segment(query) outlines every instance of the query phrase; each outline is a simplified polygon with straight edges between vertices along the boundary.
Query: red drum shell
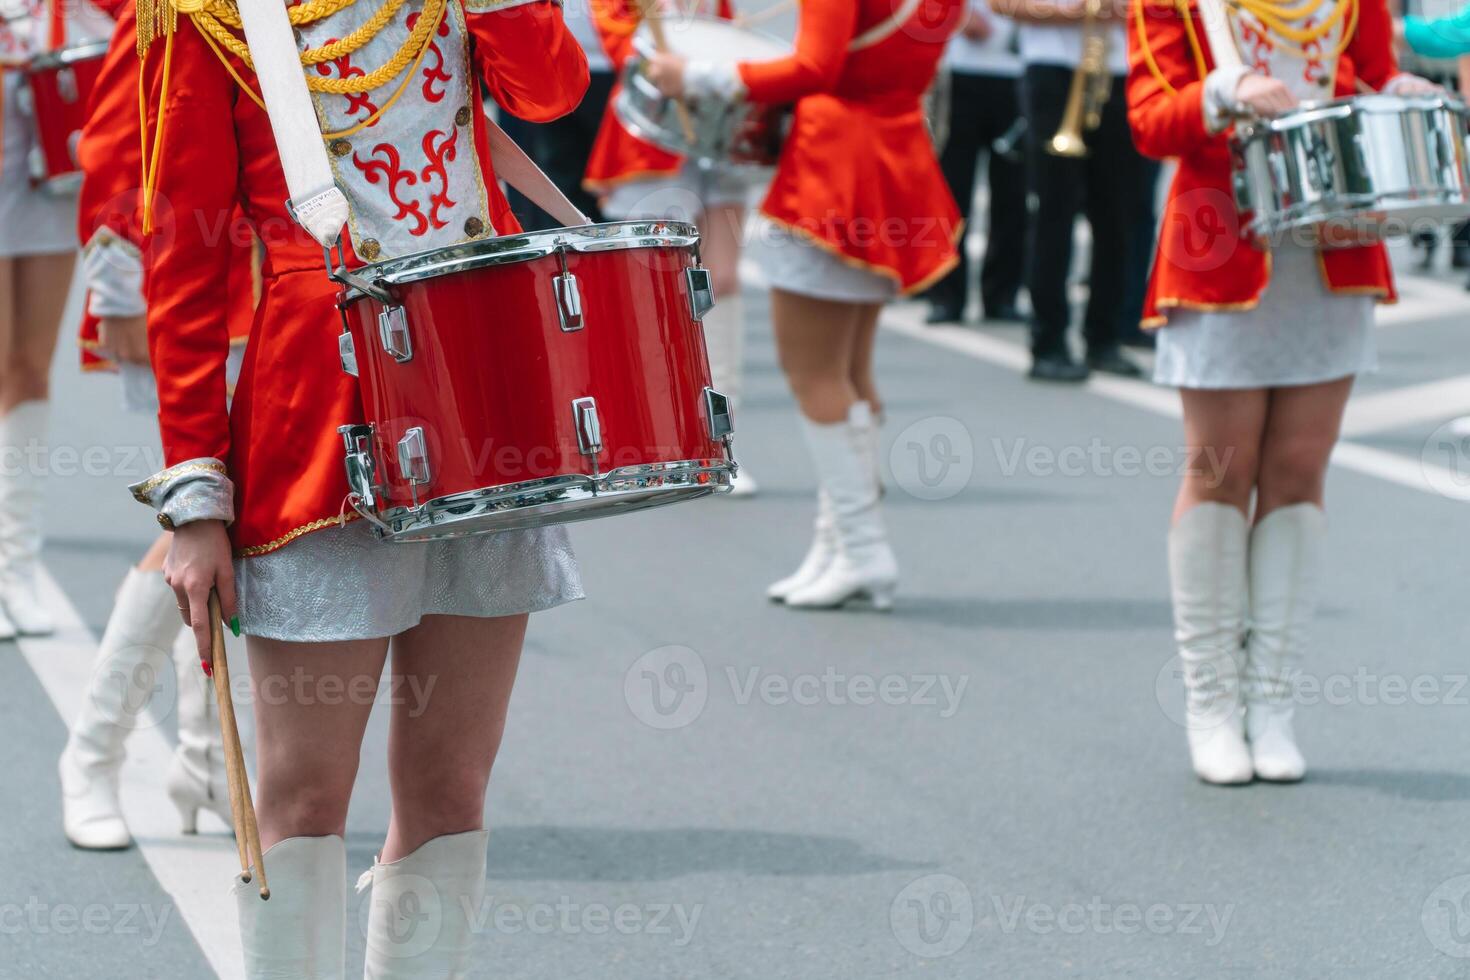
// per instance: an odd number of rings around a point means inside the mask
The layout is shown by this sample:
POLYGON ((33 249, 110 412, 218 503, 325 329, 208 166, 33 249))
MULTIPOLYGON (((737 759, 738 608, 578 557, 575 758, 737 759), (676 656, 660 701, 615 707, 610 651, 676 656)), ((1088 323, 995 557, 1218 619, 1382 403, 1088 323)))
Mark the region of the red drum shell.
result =
POLYGON ((106 41, 65 48, 39 56, 31 62, 26 71, 36 138, 36 151, 31 160, 32 182, 59 190, 73 190, 80 179, 80 167, 75 153, 107 49, 106 41))
MULTIPOLYGON (((396 538, 430 537, 599 516, 595 502, 574 514, 543 506, 535 516, 467 517, 457 529, 453 514, 439 514, 432 534, 412 520, 401 526, 389 515, 449 496, 565 477, 597 477, 627 468, 696 461, 716 468, 696 488, 700 496, 729 485, 727 445, 712 433, 704 396, 710 380, 701 324, 693 315, 687 270, 694 266, 693 247, 666 244, 591 251, 572 250, 500 264, 483 264, 413 281, 391 283, 391 274, 380 277, 406 314, 413 356, 402 363, 386 349, 380 334, 381 299, 359 294, 343 301, 343 316, 352 341, 366 421, 372 425, 379 514, 394 524, 396 538), (428 483, 412 485, 398 458, 398 443, 414 428, 422 429, 429 465, 428 483), (553 279, 566 272, 576 277, 583 306, 583 327, 563 331, 553 279), (603 446, 595 455, 581 452, 574 400, 594 398, 603 446)), ((556 231, 475 243, 485 248, 549 239, 556 231)), ((603 237, 625 228, 670 227, 642 222, 592 226, 603 237)), ((587 230, 564 229, 560 233, 579 239, 587 230)), ((357 272, 371 282, 374 266, 357 272)))

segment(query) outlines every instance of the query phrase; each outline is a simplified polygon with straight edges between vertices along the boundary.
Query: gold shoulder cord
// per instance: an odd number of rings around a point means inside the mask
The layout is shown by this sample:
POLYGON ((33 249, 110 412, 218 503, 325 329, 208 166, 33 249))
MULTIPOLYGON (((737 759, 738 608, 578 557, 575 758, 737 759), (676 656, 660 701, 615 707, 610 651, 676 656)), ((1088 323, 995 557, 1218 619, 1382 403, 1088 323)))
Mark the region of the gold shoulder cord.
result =
MULTIPOLYGON (((143 59, 156 38, 164 38, 164 61, 160 102, 165 98, 170 82, 173 45, 179 14, 187 16, 242 90, 264 110, 262 98, 230 62, 231 54, 253 72, 253 61, 245 41, 237 32, 242 28, 236 0, 137 0, 138 54, 143 59)), ((361 76, 346 78, 308 74, 305 81, 310 91, 327 94, 359 94, 379 88, 410 68, 390 98, 366 118, 347 129, 323 134, 324 140, 349 136, 375 123, 402 96, 444 19, 450 0, 424 0, 423 10, 401 47, 387 63, 361 76)), ((380 34, 405 5, 408 0, 385 0, 368 21, 340 39, 301 52, 302 68, 309 68, 353 54, 380 34)), ((162 111, 150 146, 147 130, 147 97, 142 72, 139 77, 139 107, 143 120, 143 232, 151 233, 153 222, 153 200, 157 185, 166 115, 162 111)), ((312 24, 364 0, 311 0, 287 8, 292 26, 312 24)))
MULTIPOLYGON (((1359 7, 1358 0, 1332 0, 1332 10, 1321 22, 1305 27, 1298 27, 1293 24, 1315 14, 1330 0, 1304 0, 1294 5, 1266 0, 1227 0, 1227 5, 1250 13, 1278 39, 1278 45, 1284 52, 1305 58, 1309 56, 1304 46, 1324 38, 1345 16, 1346 24, 1331 54, 1332 59, 1340 56, 1351 42, 1357 26, 1359 7)), ((1150 72, 1168 94, 1175 94, 1177 90, 1163 74, 1154 57, 1147 35, 1144 8, 1151 0, 1137 0, 1134 6, 1136 31, 1144 60, 1150 72)), ((1188 0, 1162 0, 1172 5, 1183 22, 1199 76, 1203 78, 1207 71, 1203 51, 1193 25, 1188 0)))

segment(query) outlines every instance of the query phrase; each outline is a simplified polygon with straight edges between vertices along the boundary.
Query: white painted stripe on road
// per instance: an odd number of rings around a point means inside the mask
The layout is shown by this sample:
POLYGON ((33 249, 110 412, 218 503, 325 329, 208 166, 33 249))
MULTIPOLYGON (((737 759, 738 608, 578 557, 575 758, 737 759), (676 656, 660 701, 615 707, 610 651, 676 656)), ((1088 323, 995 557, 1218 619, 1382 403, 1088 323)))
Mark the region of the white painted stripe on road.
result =
POLYGON ((1402 428, 1425 422, 1441 423, 1470 413, 1470 374, 1356 396, 1349 402, 1342 433, 1349 436, 1402 428))
MULTIPOLYGON (((215 972, 224 980, 244 980, 242 955, 230 886, 239 869, 237 850, 229 832, 185 836, 180 833, 177 813, 165 793, 165 779, 174 750, 157 726, 144 726, 130 735, 121 780, 121 801, 125 817, 141 853, 161 886, 173 899, 175 911, 191 931, 215 972)), ((78 715, 86 696, 98 646, 96 640, 62 590, 43 569, 38 573, 41 599, 56 618, 57 630, 52 636, 19 638, 19 648, 62 718, 69 724, 78 715)), ((59 800, 54 832, 61 834, 59 800)))
MULTIPOLYGON (((959 326, 931 326, 923 323, 923 309, 915 305, 887 307, 881 320, 884 329, 1020 373, 1029 368, 1030 354, 1019 344, 959 326)), ((1465 499, 1466 495, 1442 493, 1439 488, 1463 487, 1465 480, 1445 467, 1345 440, 1338 444, 1331 458, 1335 465, 1401 486, 1451 499, 1465 499)), ((1176 391, 1144 381, 1094 375, 1081 387, 1095 394, 1169 418, 1180 418, 1181 410, 1176 391)))
POLYGON ((1470 312, 1470 296, 1462 285, 1447 283, 1435 277, 1419 274, 1408 274, 1396 273, 1396 283, 1399 293, 1399 301, 1394 304, 1377 306, 1376 323, 1381 326, 1408 326, 1442 317, 1455 310, 1470 312))

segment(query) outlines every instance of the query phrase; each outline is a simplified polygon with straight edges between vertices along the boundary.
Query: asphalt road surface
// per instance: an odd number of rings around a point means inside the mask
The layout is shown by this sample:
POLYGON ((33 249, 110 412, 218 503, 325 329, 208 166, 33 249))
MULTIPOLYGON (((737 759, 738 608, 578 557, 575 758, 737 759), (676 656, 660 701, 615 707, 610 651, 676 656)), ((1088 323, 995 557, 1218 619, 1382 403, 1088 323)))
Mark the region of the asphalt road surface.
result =
MULTIPOLYGON (((750 293, 749 396, 737 420, 740 454, 763 490, 575 527, 589 598, 535 618, 486 812, 493 831, 477 978, 563 980, 1155 977, 1433 978, 1470 977, 1470 668, 1464 648, 1470 451, 1450 420, 1470 413, 1469 295, 1445 272, 1403 278, 1405 302, 1381 317, 1381 372, 1363 381, 1329 485, 1330 554, 1298 727, 1312 773, 1302 786, 1203 787, 1188 770, 1171 649, 1163 537, 1182 456, 1172 393, 1109 379, 1070 389, 1027 383, 1019 326, 924 329, 917 306, 892 311, 878 353, 887 403, 885 509, 904 577, 894 613, 794 613, 764 602, 762 588, 800 560, 811 515, 813 478, 775 361, 759 293, 750 293)), ((186 840, 158 789, 172 734, 164 682, 159 720, 134 737, 123 793, 141 848, 104 856, 73 851, 60 835, 56 759, 118 580, 153 537, 153 518, 122 489, 157 460, 151 419, 121 413, 116 379, 80 375, 67 343, 56 361, 56 415, 46 560, 65 627, 55 639, 0 646, 0 979, 240 977, 229 885, 234 846, 219 823, 186 840)), ((387 821, 383 709, 369 732, 347 835, 351 877, 368 867, 387 821)), ((357 897, 349 913, 350 962, 361 962, 357 897)))

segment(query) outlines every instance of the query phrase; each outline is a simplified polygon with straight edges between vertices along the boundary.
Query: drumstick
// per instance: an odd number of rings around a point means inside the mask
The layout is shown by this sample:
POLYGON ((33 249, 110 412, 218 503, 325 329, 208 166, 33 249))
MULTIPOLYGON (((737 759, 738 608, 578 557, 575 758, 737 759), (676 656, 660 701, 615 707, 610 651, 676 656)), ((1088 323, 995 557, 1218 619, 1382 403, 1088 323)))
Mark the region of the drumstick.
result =
MULTIPOLYGON (((667 54, 669 50, 661 16, 657 7, 657 0, 638 0, 640 16, 648 25, 657 52, 667 54)), ((686 140, 692 146, 697 140, 688 108, 683 98, 679 96, 674 104, 676 114, 686 140)))
POLYGON ((222 740, 231 799, 231 807, 238 845, 242 855, 242 881, 251 881, 251 864, 260 882, 260 895, 263 901, 270 897, 258 831, 230 688, 229 669, 223 634, 223 624, 218 593, 211 590, 208 607, 211 624, 211 664, 220 716, 222 740))

